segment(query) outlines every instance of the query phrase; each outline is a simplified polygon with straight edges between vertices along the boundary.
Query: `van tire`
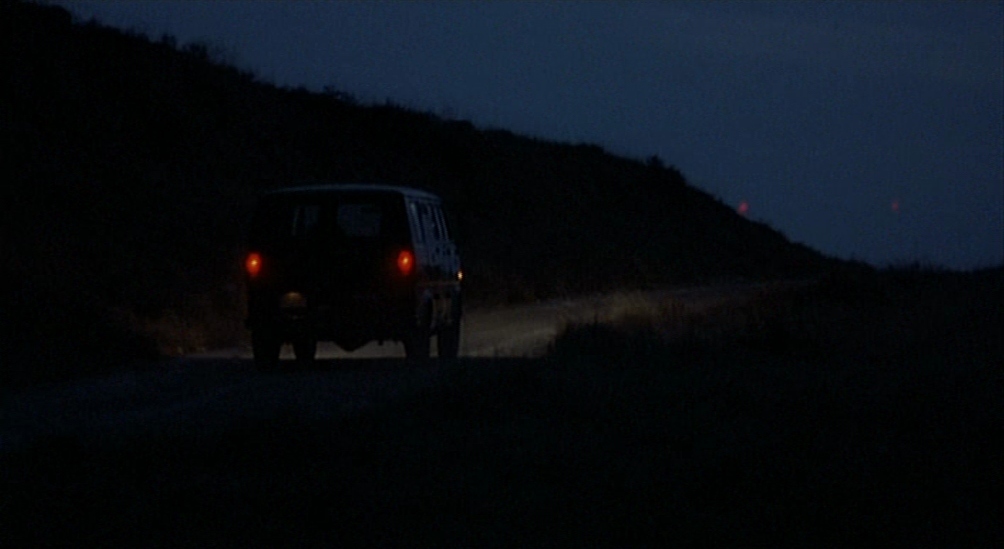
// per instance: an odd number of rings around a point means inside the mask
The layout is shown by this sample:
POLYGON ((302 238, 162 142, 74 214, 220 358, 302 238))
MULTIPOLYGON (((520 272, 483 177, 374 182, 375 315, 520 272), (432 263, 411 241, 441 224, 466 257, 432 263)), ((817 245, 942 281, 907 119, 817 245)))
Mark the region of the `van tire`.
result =
POLYGON ((451 359, 457 357, 459 353, 460 341, 460 323, 455 323, 441 329, 437 336, 438 357, 451 359))
POLYGON ((409 359, 428 359, 430 356, 430 349, 431 345, 428 331, 420 329, 416 329, 404 339, 404 344, 406 357, 409 359))
POLYGON ((254 329, 251 334, 252 344, 252 350, 255 368, 260 371, 274 371, 278 369, 280 353, 282 342, 276 335, 265 329, 254 329))
POLYGON ((317 344, 317 339, 309 338, 295 340, 293 343, 293 349, 295 358, 298 365, 303 366, 309 366, 314 362, 316 354, 317 344))

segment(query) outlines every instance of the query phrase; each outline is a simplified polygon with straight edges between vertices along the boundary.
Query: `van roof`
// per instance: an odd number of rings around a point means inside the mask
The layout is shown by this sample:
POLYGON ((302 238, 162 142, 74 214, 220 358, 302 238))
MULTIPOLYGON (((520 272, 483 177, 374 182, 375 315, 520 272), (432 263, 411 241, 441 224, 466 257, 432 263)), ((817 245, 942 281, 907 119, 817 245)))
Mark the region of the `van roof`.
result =
POLYGON ((403 186, 379 184, 355 183, 345 184, 319 184, 301 185, 274 190, 267 193, 269 195, 312 194, 320 194, 346 192, 363 192, 396 193, 411 197, 439 202, 440 198, 436 195, 424 190, 403 186))

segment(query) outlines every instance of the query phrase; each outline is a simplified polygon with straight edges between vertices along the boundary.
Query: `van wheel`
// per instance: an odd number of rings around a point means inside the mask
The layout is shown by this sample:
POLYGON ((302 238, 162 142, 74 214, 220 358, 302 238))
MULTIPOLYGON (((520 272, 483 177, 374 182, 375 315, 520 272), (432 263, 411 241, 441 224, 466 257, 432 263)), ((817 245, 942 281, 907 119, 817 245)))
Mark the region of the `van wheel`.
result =
POLYGON ((426 359, 430 357, 430 338, 428 332, 424 330, 417 329, 404 339, 405 354, 408 359, 426 359))
POLYGON ((459 353, 460 339, 460 323, 455 323, 440 330, 437 336, 438 357, 443 358, 457 358, 459 353))
POLYGON ((252 331, 252 348, 254 363, 257 370, 264 371, 274 371, 278 369, 280 352, 282 342, 275 334, 263 329, 257 329, 252 331))
POLYGON ((317 345, 317 340, 311 338, 295 340, 294 339, 293 346, 294 355, 297 363, 302 366, 309 366, 315 360, 317 345))

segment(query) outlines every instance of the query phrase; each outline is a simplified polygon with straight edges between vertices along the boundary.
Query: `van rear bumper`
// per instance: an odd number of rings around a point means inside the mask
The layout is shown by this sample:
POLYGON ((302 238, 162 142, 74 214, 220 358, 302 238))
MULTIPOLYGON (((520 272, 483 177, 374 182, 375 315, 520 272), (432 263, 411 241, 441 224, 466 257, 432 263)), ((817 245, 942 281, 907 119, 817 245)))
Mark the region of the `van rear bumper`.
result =
POLYGON ((400 339, 416 326, 416 300, 411 296, 391 296, 376 294, 363 294, 343 297, 335 301, 316 304, 308 302, 305 306, 281 306, 281 296, 254 296, 249 301, 249 314, 244 325, 252 330, 264 329, 288 339, 303 337, 320 340, 336 340, 349 334, 357 338, 388 340, 400 339))

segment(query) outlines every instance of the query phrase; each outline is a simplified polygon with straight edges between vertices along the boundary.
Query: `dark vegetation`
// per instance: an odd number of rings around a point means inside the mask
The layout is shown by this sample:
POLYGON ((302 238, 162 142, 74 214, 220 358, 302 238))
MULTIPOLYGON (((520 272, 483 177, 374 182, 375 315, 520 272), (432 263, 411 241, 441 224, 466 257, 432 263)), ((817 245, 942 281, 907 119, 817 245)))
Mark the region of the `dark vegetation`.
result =
POLYGON ((667 301, 646 315, 629 316, 615 323, 569 326, 545 360, 463 360, 446 372, 443 382, 359 415, 312 423, 295 414, 236 426, 220 437, 197 433, 135 437, 95 448, 75 440, 54 440, 1 461, 0 532, 49 546, 70 539, 74 544, 185 545, 542 546, 1000 546, 1004 447, 1002 356, 1004 352, 1004 270, 969 274, 894 271, 861 278, 833 277, 813 285, 768 287, 758 295, 698 309, 667 301))
POLYGON ((681 173, 654 157, 645 162, 613 156, 594 145, 554 143, 390 105, 361 105, 337 90, 320 93, 276 87, 224 62, 205 44, 178 45, 169 35, 156 40, 90 23, 75 22, 64 9, 3 0, 5 99, 2 105, 3 167, 1 248, 3 288, 0 318, 3 383, 25 382, 82 373, 67 359, 82 355, 132 356, 180 352, 241 342, 243 301, 239 266, 246 221, 255 197, 264 190, 309 181, 385 182, 422 186, 442 194, 455 214, 466 263, 469 303, 497 302, 674 283, 812 276, 836 264, 762 224, 742 218, 719 201, 688 185, 681 173))

